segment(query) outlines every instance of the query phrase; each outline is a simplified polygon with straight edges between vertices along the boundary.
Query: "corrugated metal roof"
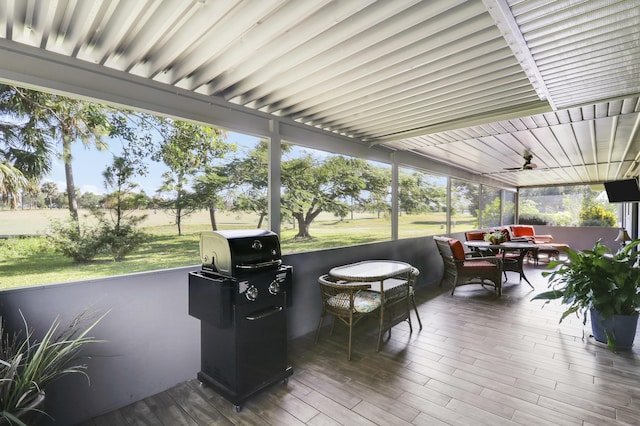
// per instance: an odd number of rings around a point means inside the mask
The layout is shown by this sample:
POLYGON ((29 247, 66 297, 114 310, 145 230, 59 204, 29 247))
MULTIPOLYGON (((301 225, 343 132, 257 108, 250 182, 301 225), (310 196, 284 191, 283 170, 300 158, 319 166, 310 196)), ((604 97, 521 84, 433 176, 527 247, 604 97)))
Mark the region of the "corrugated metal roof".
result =
POLYGON ((389 1, 377 0, 197 0, 0 0, 0 38, 6 39, 0 49, 39 49, 58 54, 61 61, 79 61, 121 73, 123 79, 146 79, 302 123, 374 145, 415 153, 517 186, 600 181, 638 175, 640 67, 640 5, 637 0, 471 0, 389 1), (520 165, 524 150, 532 151, 536 170, 504 171, 504 167, 520 165))

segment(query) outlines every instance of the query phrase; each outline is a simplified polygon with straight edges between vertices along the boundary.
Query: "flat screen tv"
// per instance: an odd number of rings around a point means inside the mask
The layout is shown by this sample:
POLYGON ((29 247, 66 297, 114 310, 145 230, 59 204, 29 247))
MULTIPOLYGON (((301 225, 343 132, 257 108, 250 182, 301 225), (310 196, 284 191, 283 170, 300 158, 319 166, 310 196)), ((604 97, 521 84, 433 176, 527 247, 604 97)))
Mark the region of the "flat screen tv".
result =
POLYGON ((637 179, 633 178, 634 179, 629 179, 606 182, 604 184, 608 199, 610 203, 627 202, 631 202, 640 201, 640 190, 637 179))

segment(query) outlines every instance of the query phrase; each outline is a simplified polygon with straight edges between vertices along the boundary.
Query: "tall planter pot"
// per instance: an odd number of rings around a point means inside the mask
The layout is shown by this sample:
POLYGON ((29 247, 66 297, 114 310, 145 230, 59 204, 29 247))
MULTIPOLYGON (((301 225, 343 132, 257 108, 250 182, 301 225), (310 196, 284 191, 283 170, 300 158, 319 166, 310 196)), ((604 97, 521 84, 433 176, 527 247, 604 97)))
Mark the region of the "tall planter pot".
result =
POLYGON ((596 310, 590 310, 593 335, 596 341, 607 344, 609 344, 607 336, 610 336, 613 341, 614 348, 621 349, 629 348, 633 345, 639 316, 637 312, 635 315, 612 315, 603 320, 600 312, 596 310))

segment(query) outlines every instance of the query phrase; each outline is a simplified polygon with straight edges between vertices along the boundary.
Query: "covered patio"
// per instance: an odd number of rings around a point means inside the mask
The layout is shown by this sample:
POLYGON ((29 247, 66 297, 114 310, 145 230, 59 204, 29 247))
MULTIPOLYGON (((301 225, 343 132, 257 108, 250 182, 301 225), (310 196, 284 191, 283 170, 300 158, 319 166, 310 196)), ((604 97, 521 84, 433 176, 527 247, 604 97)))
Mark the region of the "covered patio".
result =
POLYGON ((394 327, 390 338, 378 354, 375 350, 377 329, 374 321, 360 324, 351 362, 346 357, 346 327, 338 327, 333 337, 325 330, 318 344, 313 345, 313 333, 290 340, 290 360, 295 372, 286 384, 278 383, 246 403, 239 414, 225 398, 193 379, 180 383, 165 391, 85 422, 81 426, 108 425, 113 426, 141 424, 192 425, 232 424, 247 425, 359 424, 414 425, 524 424, 529 425, 637 424, 640 420, 638 385, 640 380, 638 350, 614 354, 588 337, 589 330, 576 317, 557 325, 561 310, 556 306, 529 302, 531 296, 546 288, 546 279, 541 277, 542 267, 528 266, 527 271, 536 289, 518 281, 516 275, 509 274, 502 297, 498 299, 488 290, 477 286, 462 288, 451 298, 448 288, 430 287, 418 293, 420 315, 426 319, 423 330, 417 331, 414 315, 414 332, 410 334, 407 323, 394 327))
MULTIPOLYGON (((280 141, 392 165, 396 178, 398 167, 409 167, 510 191, 529 186, 589 184, 638 176, 640 155, 640 11, 635 0, 549 1, 542 0, 396 1, 180 1, 8 1, 0 7, 0 80, 4 82, 182 119, 270 139, 270 187, 280 188, 280 141), (520 169, 525 151, 533 154, 537 170, 520 169)), ((19 310, 34 324, 47 324, 58 315, 67 320, 83 308, 110 313, 94 332, 106 341, 89 361, 90 387, 82 377, 66 377, 47 392, 46 409, 58 424, 226 424, 338 423, 489 424, 631 424, 639 422, 637 349, 616 356, 582 338, 582 324, 576 321, 557 326, 558 312, 530 302, 529 286, 508 285, 502 298, 489 297, 486 290, 465 289, 453 297, 439 289, 443 266, 431 236, 397 239, 397 199, 393 202, 392 241, 285 255, 282 262, 294 266, 294 302, 287 314, 294 375, 287 386, 279 386, 252 401, 241 414, 193 381, 200 365, 199 322, 187 312, 187 274, 198 266, 4 291, 0 295, 0 310, 9 324, 20 324, 19 310), (392 338, 378 355, 365 334, 356 341, 356 362, 348 363, 340 347, 342 334, 323 338, 317 347, 309 343, 321 309, 316 278, 338 264, 384 258, 409 262, 421 271, 417 292, 424 329, 416 334, 395 326, 392 338)), ((537 230, 577 249, 589 248, 597 238, 614 247, 617 229, 539 226, 537 230)), ((278 233, 281 218, 279 191, 270 191, 269 228, 278 233)), ((628 220, 630 235, 638 238, 638 203, 632 203, 628 220)), ((463 235, 448 227, 442 232, 464 240, 463 235)), ((547 288, 539 278, 535 290, 547 288)))

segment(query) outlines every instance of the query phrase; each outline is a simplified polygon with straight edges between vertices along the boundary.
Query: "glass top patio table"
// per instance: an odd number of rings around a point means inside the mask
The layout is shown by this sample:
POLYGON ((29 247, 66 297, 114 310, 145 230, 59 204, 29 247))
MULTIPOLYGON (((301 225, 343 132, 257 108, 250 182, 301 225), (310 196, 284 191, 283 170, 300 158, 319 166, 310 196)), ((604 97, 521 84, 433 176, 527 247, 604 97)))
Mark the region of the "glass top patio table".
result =
MULTIPOLYGON (((412 270, 412 266, 406 262, 387 260, 368 260, 332 268, 329 272, 329 275, 337 279, 346 281, 367 282, 379 282, 408 273, 412 270)), ((380 289, 371 288, 375 291, 380 289)))
POLYGON ((518 250, 535 250, 538 246, 532 243, 524 242, 517 242, 509 241, 498 244, 493 244, 489 242, 485 241, 467 241, 463 243, 469 247, 485 248, 489 248, 499 250, 510 249, 515 251, 518 250))

